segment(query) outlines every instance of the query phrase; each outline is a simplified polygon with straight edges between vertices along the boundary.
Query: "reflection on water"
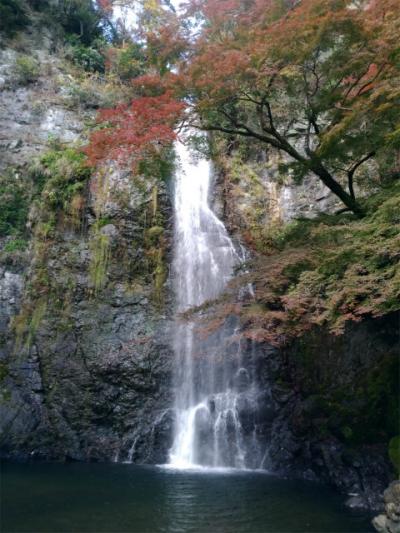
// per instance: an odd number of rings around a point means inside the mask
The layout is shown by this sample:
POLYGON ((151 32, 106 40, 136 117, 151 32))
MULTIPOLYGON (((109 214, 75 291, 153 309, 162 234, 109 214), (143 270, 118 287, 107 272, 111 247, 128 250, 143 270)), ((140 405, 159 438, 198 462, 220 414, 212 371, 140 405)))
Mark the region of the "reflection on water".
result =
POLYGON ((301 532, 352 533, 373 531, 368 514, 346 510, 340 496, 326 488, 315 484, 282 480, 263 473, 233 471, 208 472, 201 470, 181 471, 165 468, 123 465, 75 464, 34 464, 30 465, 6 464, 2 466, 1 487, 1 532, 52 532, 163 533, 292 533, 301 532))

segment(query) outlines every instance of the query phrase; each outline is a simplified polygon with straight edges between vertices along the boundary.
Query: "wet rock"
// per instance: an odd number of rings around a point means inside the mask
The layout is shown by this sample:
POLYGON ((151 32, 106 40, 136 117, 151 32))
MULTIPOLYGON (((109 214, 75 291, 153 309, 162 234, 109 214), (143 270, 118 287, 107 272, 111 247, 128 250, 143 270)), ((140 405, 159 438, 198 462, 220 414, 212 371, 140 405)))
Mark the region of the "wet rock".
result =
MULTIPOLYGON (((60 460, 64 459, 107 461, 126 458, 134 435, 138 442, 134 458, 138 462, 164 462, 169 448, 172 434, 172 417, 166 414, 158 420, 159 413, 172 404, 171 374, 172 354, 169 336, 172 305, 170 294, 166 293, 163 301, 154 301, 152 272, 145 254, 146 216, 154 184, 149 177, 142 188, 138 188, 128 170, 113 169, 103 216, 111 220, 99 230, 111 240, 107 262, 107 286, 98 294, 94 294, 91 276, 94 252, 93 227, 96 222, 93 205, 98 199, 94 193, 88 200, 87 228, 83 231, 60 227, 45 256, 40 258, 42 268, 48 273, 46 307, 38 314, 33 334, 18 340, 10 326, 13 316, 20 314, 21 332, 29 331, 38 301, 31 300, 30 283, 24 286, 24 276, 34 280, 38 263, 27 255, 26 264, 10 268, 0 267, 0 374, 1 383, 0 410, 0 454, 6 458, 60 460)), ((16 95, 4 90, 0 97, 0 113, 6 109, 1 126, 8 136, 18 138, 18 154, 8 151, 5 163, 23 165, 46 148, 48 133, 67 134, 67 141, 75 138, 81 129, 84 117, 78 110, 50 106, 44 115, 36 116, 29 108, 33 87, 16 89, 16 95), (31 137, 32 130, 39 131, 39 136, 31 137)), ((165 254, 169 253, 169 237, 171 229, 171 206, 166 187, 158 185, 158 218, 165 221, 163 234, 165 254)), ((36 225, 39 213, 31 211, 30 228, 36 225)), ((42 80, 39 89, 45 92, 49 80, 42 80)))
POLYGON ((391 483, 384 493, 385 514, 379 515, 373 519, 372 523, 377 531, 383 533, 400 533, 400 481, 396 480, 391 483))
MULTIPOLYGON (((265 463, 269 469, 287 476, 318 480, 333 485, 345 495, 353 494, 347 501, 349 506, 380 510, 382 506, 382 493, 395 474, 387 456, 387 441, 373 444, 353 444, 351 428, 345 427, 334 402, 339 387, 346 391, 352 391, 360 375, 368 376, 374 368, 398 357, 399 346, 398 329, 398 313, 383 318, 349 326, 344 335, 340 337, 329 336, 322 330, 312 335, 304 336, 301 341, 301 348, 295 343, 281 351, 271 350, 266 346, 263 356, 262 344, 257 349, 256 361, 259 390, 265 392, 259 396, 257 408, 253 412, 256 420, 257 434, 264 439, 268 450, 268 459, 265 463), (304 348, 313 365, 308 367, 303 366, 301 355, 304 348), (323 394, 316 394, 322 389, 323 394)), ((355 392, 346 403, 346 407, 355 419, 361 406, 355 392)), ((393 520, 395 509, 390 505, 388 510, 393 520)))
POLYGON ((363 508, 367 507, 367 503, 364 498, 363 498, 359 495, 352 495, 351 497, 347 499, 345 503, 347 507, 352 508, 363 508))

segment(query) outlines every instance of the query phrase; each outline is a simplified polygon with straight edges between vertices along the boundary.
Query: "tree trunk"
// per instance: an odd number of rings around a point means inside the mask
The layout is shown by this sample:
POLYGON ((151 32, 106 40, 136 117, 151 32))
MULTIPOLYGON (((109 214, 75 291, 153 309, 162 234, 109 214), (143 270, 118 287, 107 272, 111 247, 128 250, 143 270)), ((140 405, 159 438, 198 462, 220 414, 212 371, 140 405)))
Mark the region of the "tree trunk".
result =
POLYGON ((349 194, 344 189, 332 176, 319 161, 315 161, 315 160, 310 162, 310 168, 314 174, 316 174, 327 187, 343 202, 345 206, 349 209, 356 215, 361 218, 365 216, 365 212, 357 201, 349 194))
POLYGON ((311 154, 308 159, 301 154, 281 135, 275 129, 268 132, 270 136, 254 131, 245 125, 233 122, 232 127, 227 127, 207 124, 198 129, 206 131, 217 131, 231 135, 257 139, 286 153, 300 163, 307 166, 345 205, 345 206, 357 216, 361 218, 365 216, 365 212, 360 205, 333 177, 330 173, 316 157, 311 154))

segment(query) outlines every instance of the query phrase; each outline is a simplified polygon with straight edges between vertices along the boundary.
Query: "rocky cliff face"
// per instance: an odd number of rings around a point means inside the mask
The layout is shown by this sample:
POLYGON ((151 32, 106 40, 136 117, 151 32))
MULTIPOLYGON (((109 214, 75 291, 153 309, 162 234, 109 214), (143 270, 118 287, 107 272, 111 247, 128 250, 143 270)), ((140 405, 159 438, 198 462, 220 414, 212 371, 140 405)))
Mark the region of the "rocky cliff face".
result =
POLYGON ((382 493, 395 474, 389 459, 385 431, 390 424, 397 424, 389 418, 395 410, 392 404, 397 401, 396 390, 397 363, 400 345, 398 335, 399 314, 393 314, 382 319, 348 326, 343 336, 332 336, 322 328, 313 331, 285 348, 278 349, 266 344, 252 342, 242 343, 243 359, 255 374, 257 395, 250 400, 241 394, 238 404, 239 419, 245 435, 254 435, 262 445, 264 456, 259 466, 279 475, 327 483, 335 487, 345 495, 349 506, 382 509, 382 493))
POLYGON ((74 101, 74 88, 77 84, 65 68, 61 59, 49 51, 50 43, 46 41, 31 41, 32 50, 19 52, 12 48, 6 48, 0 51, 0 127, 1 131, 0 144, 0 172, 11 167, 20 169, 31 163, 34 157, 46 150, 49 139, 58 139, 63 142, 72 142, 78 140, 85 128, 85 122, 93 117, 93 110, 79 107, 77 100, 74 101))
POLYGON ((16 79, 18 52, 10 49, 2 50, 2 89, 0 93, 2 169, 35 191, 43 180, 57 179, 57 187, 45 185, 32 201, 29 217, 31 239, 25 251, 13 249, 13 240, 8 237, 2 239, 0 294, 1 452, 4 457, 15 458, 39 457, 49 459, 163 461, 169 446, 171 417, 168 408, 171 404, 170 370, 171 353, 168 335, 171 303, 167 288, 171 222, 170 199, 166 186, 149 179, 133 178, 127 170, 109 167, 90 177, 79 165, 79 156, 70 147, 72 142, 84 139, 86 121, 94 119, 93 109, 72 98, 79 81, 66 72, 62 60, 41 42, 33 56, 39 67, 34 80, 21 82, 16 79), (50 153, 49 140, 53 148, 46 161, 32 172, 33 157, 50 153))
POLYGON ((394 475, 393 467, 389 461, 387 441, 384 434, 388 426, 397 424, 389 418, 395 414, 397 360, 400 347, 398 332, 399 314, 394 314, 381 319, 348 326, 342 336, 327 335, 323 329, 312 332, 282 351, 282 367, 272 389, 274 398, 279 405, 278 414, 272 425, 269 455, 272 466, 284 472, 290 464, 290 472, 312 479, 327 481, 349 496, 348 505, 381 508, 381 494, 394 475))
MULTIPOLYGON (((328 327, 314 327, 280 349, 255 340, 248 345, 247 352, 256 352, 260 390, 264 391, 258 400, 255 425, 257 431, 261 432, 266 443, 266 451, 263 467, 282 474, 330 483, 348 496, 348 506, 378 509, 382 507, 382 492, 396 473, 387 453, 390 436, 397 430, 398 396, 399 313, 395 312, 378 319, 368 319, 360 323, 348 322, 343 335, 330 334, 328 327)), ((259 268, 264 253, 267 257, 274 253, 270 238, 270 231, 278 231, 295 217, 315 217, 320 211, 331 212, 339 208, 334 199, 310 177, 298 187, 289 176, 284 182, 280 177, 278 156, 274 153, 266 154, 235 146, 231 151, 219 140, 217 162, 217 184, 222 200, 215 205, 238 240, 248 246, 248 270, 259 268), (252 256, 258 257, 258 263, 250 261, 252 256)), ((266 301, 255 299, 253 312, 249 301, 249 313, 261 313, 266 301)), ((255 274, 260 285, 267 276, 269 272, 265 269, 255 274)), ((242 416, 245 424, 247 415, 245 409, 242 416)))
MULTIPOLYGON (((30 266, 24 276, 7 269, 3 270, 4 304, 2 311, 10 319, 3 321, 2 372, 3 399, 1 403, 2 435, 1 444, 3 456, 16 458, 36 455, 43 458, 92 460, 133 459, 154 462, 160 461, 169 446, 168 436, 163 435, 170 422, 167 406, 171 405, 170 369, 171 357, 168 335, 169 301, 161 301, 154 285, 156 273, 143 264, 145 251, 142 241, 147 229, 142 223, 149 201, 148 194, 130 195, 130 205, 122 210, 114 204, 111 221, 100 229, 100 239, 91 232, 90 221, 86 235, 57 230, 53 239, 46 242, 45 250, 38 251, 34 241, 30 266), (93 263, 93 254, 100 253, 93 246, 102 246, 103 239, 109 241, 104 286, 97 289, 90 273, 93 263), (39 283, 45 283, 49 290, 41 294, 39 283)), ((168 197, 159 192, 159 209, 168 215, 168 197)))
POLYGON ((306 176, 301 184, 296 182, 289 172, 279 170, 285 160, 278 152, 256 143, 240 142, 230 143, 223 139, 215 138, 211 140, 215 151, 216 166, 218 173, 218 183, 224 203, 220 208, 228 225, 233 233, 237 233, 250 243, 261 238, 266 230, 286 223, 296 217, 311 218, 322 212, 331 212, 340 207, 340 203, 327 187, 310 176, 306 176))

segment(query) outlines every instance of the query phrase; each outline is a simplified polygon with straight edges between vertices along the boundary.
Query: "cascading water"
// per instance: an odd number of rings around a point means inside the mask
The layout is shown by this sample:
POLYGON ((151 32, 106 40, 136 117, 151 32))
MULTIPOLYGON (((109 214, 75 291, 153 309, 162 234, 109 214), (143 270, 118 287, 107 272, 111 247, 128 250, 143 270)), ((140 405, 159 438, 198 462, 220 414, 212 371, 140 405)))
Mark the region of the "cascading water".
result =
MULTIPOLYGON (((196 319, 184 322, 178 319, 175 324, 174 349, 175 353, 176 419, 174 439, 170 454, 170 465, 177 468, 188 468, 196 466, 246 468, 259 466, 262 455, 257 439, 257 425, 254 417, 257 394, 251 355, 243 355, 240 341, 234 341, 236 328, 234 319, 228 321, 214 333, 205 339, 197 334, 198 325, 196 319)), ((206 159, 193 160, 187 147, 179 141, 176 146, 177 155, 180 162, 175 178, 175 243, 173 264, 177 314, 181 313, 218 296, 231 278, 234 266, 239 263, 239 258, 223 224, 212 211, 209 204, 210 189, 212 176, 210 163, 206 159)))

